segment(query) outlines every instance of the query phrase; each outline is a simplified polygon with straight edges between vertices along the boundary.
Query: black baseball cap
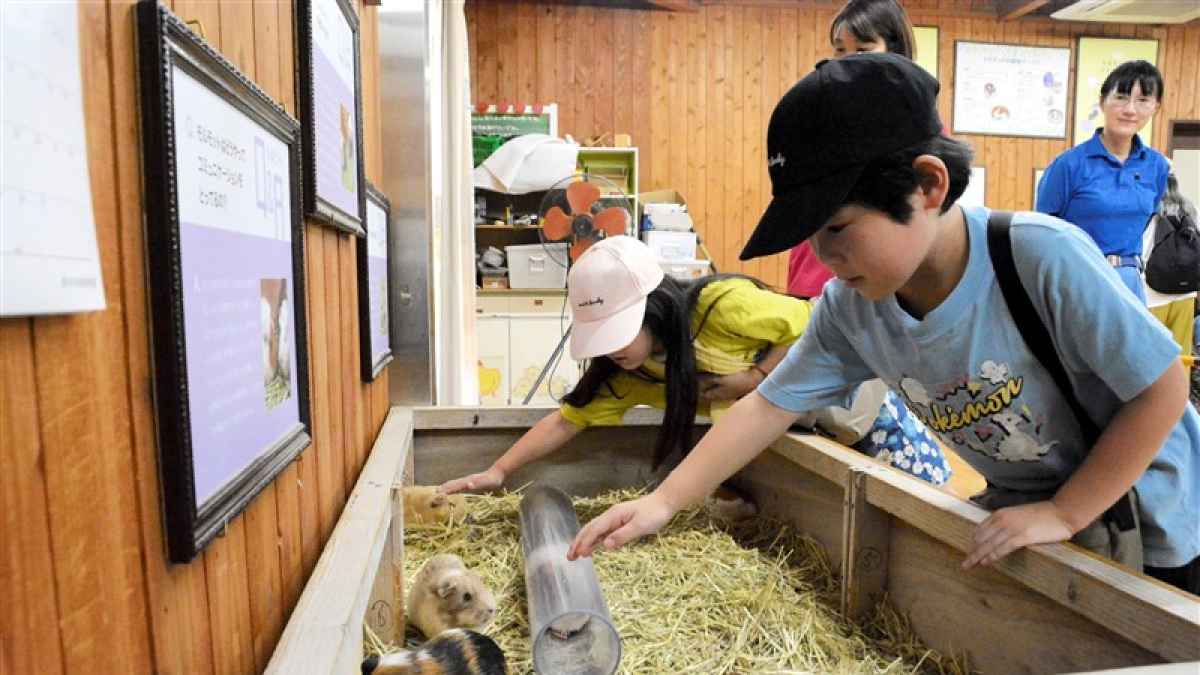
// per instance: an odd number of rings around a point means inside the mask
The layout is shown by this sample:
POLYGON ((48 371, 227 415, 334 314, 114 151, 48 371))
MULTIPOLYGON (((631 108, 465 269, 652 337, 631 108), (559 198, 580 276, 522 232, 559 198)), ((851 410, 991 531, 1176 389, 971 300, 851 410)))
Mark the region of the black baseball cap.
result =
POLYGON ((935 106, 939 87, 937 80, 909 59, 892 53, 863 53, 818 63, 814 70, 792 87, 777 104, 770 119, 767 137, 767 162, 772 185, 772 200, 739 257, 742 261, 787 250, 814 234, 840 208, 869 162, 941 134, 943 128, 935 106))

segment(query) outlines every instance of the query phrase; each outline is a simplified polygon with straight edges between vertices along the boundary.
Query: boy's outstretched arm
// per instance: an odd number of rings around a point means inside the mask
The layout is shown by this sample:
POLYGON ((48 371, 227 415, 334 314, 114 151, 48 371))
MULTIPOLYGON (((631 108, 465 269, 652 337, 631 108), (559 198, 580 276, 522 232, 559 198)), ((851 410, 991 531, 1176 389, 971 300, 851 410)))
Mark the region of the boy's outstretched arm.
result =
POLYGON ((658 488, 644 497, 615 505, 582 528, 568 550, 568 560, 590 556, 599 543, 608 551, 617 548, 632 540, 654 532, 666 524, 677 511, 706 497, 726 479, 753 459, 768 445, 786 431, 800 415, 775 406, 757 392, 752 392, 733 405, 728 413, 707 433, 679 466, 675 468, 658 488))
POLYGON ((1018 548, 1034 544, 1065 541, 1090 524, 1127 492, 1148 467, 1188 405, 1188 385, 1186 372, 1177 360, 1152 384, 1124 405, 1102 433, 1088 456, 1051 500, 997 510, 977 527, 971 549, 962 566, 965 570, 977 564, 989 565, 1018 548))

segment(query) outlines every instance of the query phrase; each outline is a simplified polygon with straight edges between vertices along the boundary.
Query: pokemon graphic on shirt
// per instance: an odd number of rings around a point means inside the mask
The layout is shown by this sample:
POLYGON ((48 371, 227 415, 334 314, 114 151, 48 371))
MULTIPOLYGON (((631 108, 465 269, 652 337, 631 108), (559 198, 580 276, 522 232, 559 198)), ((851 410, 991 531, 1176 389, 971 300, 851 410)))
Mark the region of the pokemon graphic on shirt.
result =
POLYGON ((1024 377, 1012 373, 1009 364, 988 360, 980 364, 977 375, 930 387, 910 377, 901 377, 898 389, 907 400, 909 408, 928 427, 944 439, 963 449, 969 449, 998 461, 1015 462, 1035 462, 1041 460, 1058 441, 1042 442, 1039 437, 1045 420, 1030 409, 1020 398, 1024 383, 1024 377))

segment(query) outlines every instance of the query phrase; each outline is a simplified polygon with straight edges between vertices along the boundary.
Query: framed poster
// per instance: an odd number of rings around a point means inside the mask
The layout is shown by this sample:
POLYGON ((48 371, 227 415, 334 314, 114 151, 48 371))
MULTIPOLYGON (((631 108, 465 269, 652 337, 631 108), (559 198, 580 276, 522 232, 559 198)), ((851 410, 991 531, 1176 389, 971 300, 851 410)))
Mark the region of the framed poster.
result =
POLYGON ((939 77, 938 73, 939 59, 939 29, 935 26, 913 26, 913 32, 915 43, 915 56, 914 61, 932 75, 935 79, 939 77))
POLYGON ((1045 172, 1045 168, 1033 168, 1033 193, 1031 203, 1033 210, 1037 210, 1037 199, 1038 189, 1041 179, 1045 172))
POLYGON ((349 0, 297 0, 297 27, 300 69, 298 76, 301 108, 303 112, 304 164, 304 214, 359 236, 364 236, 365 180, 363 156, 362 105, 359 30, 358 20, 349 0))
POLYGON ((956 41, 953 112, 953 133, 996 135, 1043 138, 1066 138, 1066 117, 1071 49, 1062 48, 956 41))
POLYGON ((390 204, 386 197, 367 182, 366 225, 366 237, 358 240, 358 294, 362 374, 364 381, 373 381, 393 357, 391 349, 388 288, 389 274, 390 204))
POLYGON ((986 206, 986 167, 972 167, 969 182, 964 191, 956 203, 962 206, 986 206))
MULTIPOLYGON (((1103 126, 1103 116, 1100 109, 1100 89, 1107 76, 1120 64, 1133 60, 1145 60, 1157 67, 1158 41, 1154 39, 1130 39, 1080 36, 1077 45, 1077 61, 1075 85, 1075 103, 1073 121, 1073 143, 1077 145, 1089 140, 1097 128, 1103 126)), ((1153 116, 1139 134, 1144 144, 1149 146, 1152 138, 1153 116)))
POLYGON ((4 95, 0 97, 0 139, 3 185, 0 189, 0 317, 104 310, 106 303, 92 201, 84 109, 80 5, 76 1, 5 6, 0 15, 0 33, 5 37, 0 56, 4 95))
POLYGON ((142 121, 146 239, 152 321, 155 398, 161 474, 169 559, 187 563, 311 442, 300 185, 300 131, 298 123, 168 10, 153 0, 144 0, 137 6, 139 75, 142 121))

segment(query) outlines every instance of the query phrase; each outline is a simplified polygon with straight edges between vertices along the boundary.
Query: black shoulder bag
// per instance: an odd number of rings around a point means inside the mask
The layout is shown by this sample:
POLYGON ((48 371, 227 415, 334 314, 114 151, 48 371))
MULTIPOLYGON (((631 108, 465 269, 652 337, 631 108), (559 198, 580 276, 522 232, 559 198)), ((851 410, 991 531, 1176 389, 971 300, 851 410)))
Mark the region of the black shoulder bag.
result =
MULTIPOLYGON (((1091 447, 1100 436, 1100 430, 1086 413, 1075 394, 1046 327, 1037 313, 1017 272, 1013 256, 1010 229, 1013 213, 1005 211, 992 211, 988 223, 988 248, 999 286, 1015 324, 1028 348, 1051 376, 1066 400, 1080 427, 1085 442, 1091 447)), ((1103 516, 1105 522, 1115 525, 1122 532, 1134 529, 1136 525, 1129 495, 1125 493, 1103 516)))
POLYGON ((1175 215, 1158 215, 1154 236, 1154 246, 1149 253, 1145 268, 1146 282, 1149 287, 1161 293, 1172 294, 1189 293, 1200 289, 1200 231, 1190 216, 1182 212, 1175 215))

